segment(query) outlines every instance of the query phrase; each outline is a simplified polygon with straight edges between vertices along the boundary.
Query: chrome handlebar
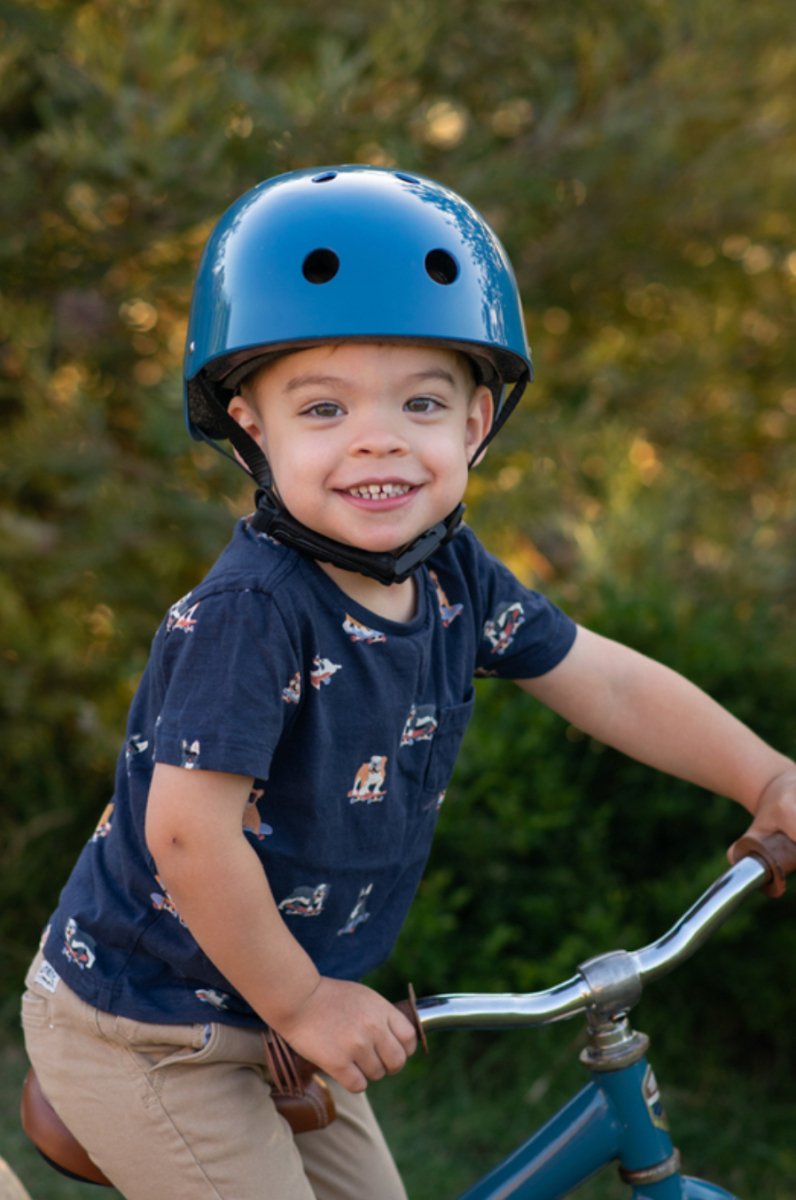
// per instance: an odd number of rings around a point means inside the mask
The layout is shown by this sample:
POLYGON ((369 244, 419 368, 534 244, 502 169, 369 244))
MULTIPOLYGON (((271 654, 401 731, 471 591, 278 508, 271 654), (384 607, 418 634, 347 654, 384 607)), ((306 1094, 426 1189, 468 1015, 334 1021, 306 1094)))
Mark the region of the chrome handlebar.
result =
POLYGON ((750 854, 730 867, 660 939, 635 952, 616 951, 601 955, 580 964, 574 977, 545 991, 533 993, 454 994, 426 997, 417 1000, 417 1014, 423 1029, 464 1028, 502 1028, 544 1025, 586 1012, 612 1017, 628 1011, 640 998, 644 982, 666 974, 694 953, 751 892, 758 890, 770 880, 770 867, 760 858, 750 854))

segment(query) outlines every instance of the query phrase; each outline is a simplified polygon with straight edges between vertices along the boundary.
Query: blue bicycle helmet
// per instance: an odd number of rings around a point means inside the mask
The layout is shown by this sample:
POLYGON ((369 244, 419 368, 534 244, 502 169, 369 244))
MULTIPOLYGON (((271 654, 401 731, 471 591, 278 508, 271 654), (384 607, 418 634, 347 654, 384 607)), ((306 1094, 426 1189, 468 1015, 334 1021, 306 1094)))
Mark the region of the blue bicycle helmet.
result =
POLYGON ((229 438, 259 484, 255 523, 275 537, 313 556, 391 583, 404 579, 452 533, 461 518, 461 508, 394 555, 359 551, 322 537, 295 521, 279 503, 264 454, 225 411, 242 379, 275 354, 324 342, 348 340, 437 343, 466 352, 496 399, 495 416, 484 445, 494 436, 516 404, 533 373, 517 286, 506 252, 484 219, 458 195, 434 181, 400 171, 359 165, 300 170, 265 181, 246 193, 220 218, 203 253, 194 287, 184 367, 186 419, 191 436, 213 442, 229 438))

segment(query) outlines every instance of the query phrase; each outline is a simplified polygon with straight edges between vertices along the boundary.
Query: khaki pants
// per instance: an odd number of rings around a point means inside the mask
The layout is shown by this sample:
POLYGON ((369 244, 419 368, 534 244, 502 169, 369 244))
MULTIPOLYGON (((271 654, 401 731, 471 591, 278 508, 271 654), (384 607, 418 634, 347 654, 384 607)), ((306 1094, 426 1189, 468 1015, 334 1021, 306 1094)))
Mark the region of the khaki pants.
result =
POLYGON ((75 1136, 127 1200, 407 1200, 398 1173, 366 1097, 349 1093, 330 1080, 339 1116, 327 1129, 295 1136, 272 1104, 260 1033, 220 1024, 175 1026, 144 1023, 102 1012, 84 1003, 60 980, 53 986, 52 972, 37 980, 43 960, 38 954, 28 974, 23 1002, 23 1024, 28 1052, 46 1096, 75 1136))

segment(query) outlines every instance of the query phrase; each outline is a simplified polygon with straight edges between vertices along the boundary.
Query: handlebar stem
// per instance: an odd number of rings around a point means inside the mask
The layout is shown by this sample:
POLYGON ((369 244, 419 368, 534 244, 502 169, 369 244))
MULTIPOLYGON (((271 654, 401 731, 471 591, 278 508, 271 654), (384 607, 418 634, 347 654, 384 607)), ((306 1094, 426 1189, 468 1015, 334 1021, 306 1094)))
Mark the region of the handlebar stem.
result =
POLYGON ((624 1014, 639 1001, 642 991, 642 978, 636 957, 623 950, 616 950, 596 956, 580 964, 578 969, 585 982, 590 998, 588 1007, 598 1023, 604 1019, 614 1019, 624 1014))

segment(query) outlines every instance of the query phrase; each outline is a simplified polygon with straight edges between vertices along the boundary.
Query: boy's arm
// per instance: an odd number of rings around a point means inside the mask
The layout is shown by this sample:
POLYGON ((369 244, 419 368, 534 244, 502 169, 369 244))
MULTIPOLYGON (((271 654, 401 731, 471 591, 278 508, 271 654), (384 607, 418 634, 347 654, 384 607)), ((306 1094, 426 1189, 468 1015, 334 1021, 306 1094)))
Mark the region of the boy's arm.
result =
POLYGON ((558 666, 541 677, 518 681, 520 686, 587 734, 649 765, 739 802, 754 816, 752 827, 758 835, 780 829, 796 841, 796 763, 768 746, 746 726, 680 674, 622 645, 579 627, 574 646, 558 666))
POLYGON ((283 1035, 296 1051, 318 1065, 350 1091, 363 1091, 368 1081, 399 1070, 415 1047, 415 1034, 410 1022, 387 1000, 363 985, 320 976, 311 959, 289 931, 277 908, 260 861, 243 834, 242 819, 253 781, 244 777, 156 764, 150 790, 146 820, 146 839, 160 875, 183 920, 204 952, 268 1025, 283 1035))

